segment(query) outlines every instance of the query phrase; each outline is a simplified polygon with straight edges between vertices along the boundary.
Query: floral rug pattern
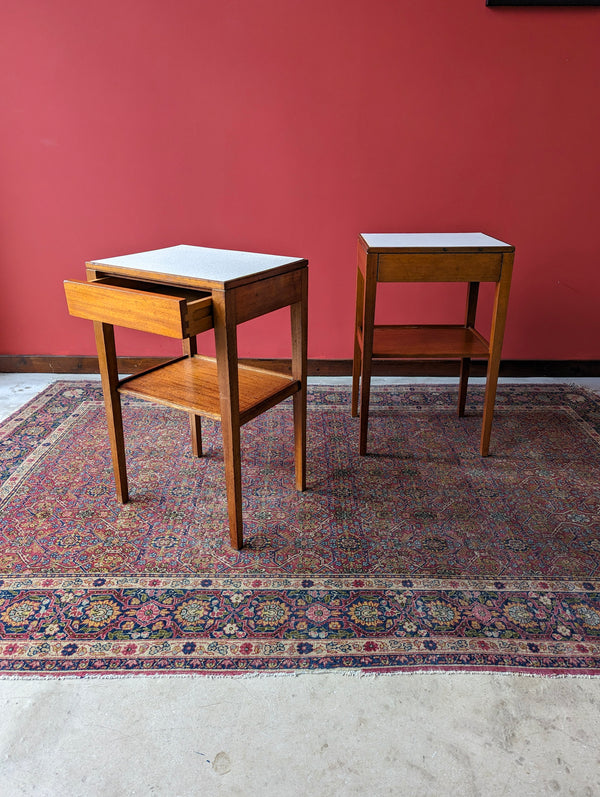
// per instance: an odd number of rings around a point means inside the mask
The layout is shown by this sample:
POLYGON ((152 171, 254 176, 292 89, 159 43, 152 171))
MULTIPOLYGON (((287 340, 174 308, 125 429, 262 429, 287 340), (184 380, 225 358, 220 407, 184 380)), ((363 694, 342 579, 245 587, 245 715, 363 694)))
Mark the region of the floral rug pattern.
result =
POLYGON ((314 387, 309 389, 308 488, 304 494, 294 490, 291 402, 284 402, 241 429, 245 548, 235 552, 229 545, 219 424, 203 422, 205 458, 193 458, 186 415, 133 399, 123 401, 131 502, 123 507, 116 502, 100 385, 94 382, 58 382, 0 425, 0 675, 115 673, 239 672, 337 668, 373 670, 472 669, 596 674, 600 669, 600 397, 586 390, 558 385, 499 387, 490 457, 478 456, 483 389, 471 387, 466 418, 456 417, 456 390, 449 385, 373 388, 368 457, 357 456, 358 420, 350 417, 348 387, 314 387))

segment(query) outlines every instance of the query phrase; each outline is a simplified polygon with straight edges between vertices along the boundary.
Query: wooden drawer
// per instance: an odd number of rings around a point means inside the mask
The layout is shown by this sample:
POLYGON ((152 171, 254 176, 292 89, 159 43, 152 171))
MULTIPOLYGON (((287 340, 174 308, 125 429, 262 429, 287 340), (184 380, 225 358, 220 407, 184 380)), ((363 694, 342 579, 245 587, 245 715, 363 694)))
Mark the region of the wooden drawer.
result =
POLYGON ((110 277, 87 282, 67 280, 64 284, 69 312, 73 316, 176 338, 188 338, 213 327, 212 310, 212 300, 209 294, 177 287, 172 287, 132 280, 110 277))

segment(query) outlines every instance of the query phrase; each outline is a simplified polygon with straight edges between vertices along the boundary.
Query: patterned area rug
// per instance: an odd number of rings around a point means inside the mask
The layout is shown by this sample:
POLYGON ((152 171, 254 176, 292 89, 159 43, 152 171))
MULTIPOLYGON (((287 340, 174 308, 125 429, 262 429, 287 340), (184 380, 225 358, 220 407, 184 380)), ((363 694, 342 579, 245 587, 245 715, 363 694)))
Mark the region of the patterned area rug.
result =
POLYGON ((242 428, 245 548, 238 552, 229 547, 219 424, 204 422, 205 459, 192 458, 186 415, 129 398, 124 405, 131 504, 116 503, 100 387, 96 382, 58 382, 0 425, 0 673, 34 675, 280 671, 343 668, 371 670, 507 670, 546 673, 600 673, 600 397, 589 391, 559 386, 502 386, 499 391, 490 458, 478 456, 483 389, 471 387, 467 418, 457 418, 455 388, 427 386, 374 388, 368 457, 357 457, 358 421, 350 417, 348 387, 311 388, 309 398, 309 489, 301 495, 293 487, 292 407, 287 401, 242 428))

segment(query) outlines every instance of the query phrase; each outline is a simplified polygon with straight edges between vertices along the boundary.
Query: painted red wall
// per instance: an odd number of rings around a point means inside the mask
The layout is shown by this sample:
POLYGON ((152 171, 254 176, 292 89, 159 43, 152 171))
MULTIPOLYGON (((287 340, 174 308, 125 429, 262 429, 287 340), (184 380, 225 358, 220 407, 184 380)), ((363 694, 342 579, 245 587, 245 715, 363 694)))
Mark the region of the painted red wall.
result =
MULTIPOLYGON (((600 9, 490 9, 483 0, 105 0, 99 4, 76 0, 3 0, 0 9, 0 96, 2 100, 0 135, 0 354, 93 354, 92 324, 67 316, 61 279, 82 278, 84 261, 181 243, 301 256, 310 259, 310 357, 351 357, 357 234, 362 231, 483 231, 516 245, 515 273, 504 355, 510 358, 600 358, 600 260, 597 230, 600 223, 600 9)), ((440 286, 389 287, 379 306, 380 320, 456 320, 462 315, 463 297, 440 286)), ((240 331, 240 352, 252 356, 284 356, 288 319, 279 312, 240 331)), ((174 343, 123 331, 119 354, 160 354, 171 351, 174 343)))

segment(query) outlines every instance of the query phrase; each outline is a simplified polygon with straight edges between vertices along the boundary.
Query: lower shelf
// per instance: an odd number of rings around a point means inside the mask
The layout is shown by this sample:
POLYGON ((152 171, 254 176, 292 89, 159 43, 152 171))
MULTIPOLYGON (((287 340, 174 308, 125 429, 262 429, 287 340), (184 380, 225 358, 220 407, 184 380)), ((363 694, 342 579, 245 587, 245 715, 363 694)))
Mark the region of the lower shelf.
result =
POLYGON ((456 325, 420 325, 416 326, 378 325, 374 327, 373 350, 373 358, 379 358, 402 359, 400 358, 419 359, 487 358, 489 354, 489 344, 476 330, 456 325))
MULTIPOLYGON (((219 420, 221 416, 220 397, 216 359, 196 355, 170 362, 145 373, 127 378, 119 384, 119 393, 131 395, 178 409, 219 420)), ((243 424, 300 390, 300 382, 288 376, 249 366, 238 365, 240 423, 243 424)))

